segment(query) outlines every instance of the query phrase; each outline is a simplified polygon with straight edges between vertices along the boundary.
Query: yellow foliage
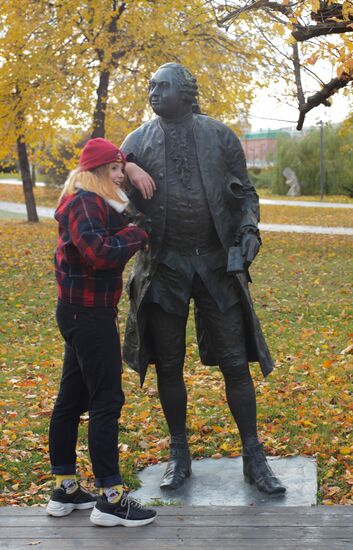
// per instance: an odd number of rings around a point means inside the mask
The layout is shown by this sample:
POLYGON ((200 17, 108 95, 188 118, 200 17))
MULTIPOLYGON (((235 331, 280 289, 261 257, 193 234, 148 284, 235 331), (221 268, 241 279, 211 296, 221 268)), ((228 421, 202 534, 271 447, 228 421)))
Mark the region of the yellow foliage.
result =
POLYGON ((240 24, 239 32, 230 37, 218 28, 208 2, 197 0, 191 3, 184 0, 136 0, 116 3, 117 9, 113 10, 114 3, 100 0, 2 0, 0 9, 0 158, 15 152, 16 139, 21 134, 29 149, 36 149, 36 159, 45 162, 47 148, 55 150, 59 138, 65 138, 73 149, 79 140, 90 134, 97 97, 97 88, 100 76, 106 71, 109 75, 107 104, 104 108, 106 133, 109 138, 119 142, 149 114, 147 99, 148 80, 155 69, 164 62, 177 61, 186 65, 198 78, 202 110, 235 126, 239 119, 249 109, 253 95, 252 77, 261 62, 261 40, 240 24))
POLYGON ((352 0, 344 0, 342 7, 342 15, 344 20, 349 21, 351 17, 352 15, 353 17, 353 4, 352 0))
POLYGON ((313 12, 317 12, 320 8, 320 0, 311 0, 311 4, 312 10, 313 12))

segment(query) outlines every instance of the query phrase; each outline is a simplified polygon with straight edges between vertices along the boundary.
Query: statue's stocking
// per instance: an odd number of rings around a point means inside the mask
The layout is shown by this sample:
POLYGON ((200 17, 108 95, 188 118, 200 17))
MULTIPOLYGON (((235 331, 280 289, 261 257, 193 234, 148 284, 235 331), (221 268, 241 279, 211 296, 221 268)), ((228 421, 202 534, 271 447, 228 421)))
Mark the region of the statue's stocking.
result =
POLYGON ((187 395, 185 385, 182 374, 182 370, 177 377, 173 372, 173 376, 164 375, 159 370, 158 379, 158 385, 159 397, 172 439, 184 439, 186 431, 186 419, 187 395))
POLYGON ((221 369, 225 380, 226 394, 228 404, 238 428, 242 442, 243 447, 253 446, 258 443, 256 412, 256 401, 254 385, 247 364, 243 365, 229 365, 222 365, 221 369))
POLYGON ((185 331, 186 319, 184 316, 174 315, 166 312, 157 304, 148 304, 148 337, 153 346, 156 364, 159 397, 171 436, 185 440, 186 426, 187 393, 183 377, 183 370, 185 351, 185 331))

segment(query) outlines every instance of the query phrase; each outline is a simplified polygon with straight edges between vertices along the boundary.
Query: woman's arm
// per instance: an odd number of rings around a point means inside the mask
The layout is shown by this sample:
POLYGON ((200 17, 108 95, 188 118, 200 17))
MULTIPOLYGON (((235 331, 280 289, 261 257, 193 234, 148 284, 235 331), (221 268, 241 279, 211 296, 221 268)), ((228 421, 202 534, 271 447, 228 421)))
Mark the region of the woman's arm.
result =
POLYGON ((124 227, 113 236, 109 235, 106 228, 106 216, 104 202, 102 198, 92 193, 87 194, 79 194, 71 204, 69 219, 69 229, 72 241, 77 248, 80 254, 88 264, 97 269, 109 269, 124 265, 137 251, 142 249, 146 246, 148 239, 146 232, 142 229, 134 225, 128 225, 124 227))

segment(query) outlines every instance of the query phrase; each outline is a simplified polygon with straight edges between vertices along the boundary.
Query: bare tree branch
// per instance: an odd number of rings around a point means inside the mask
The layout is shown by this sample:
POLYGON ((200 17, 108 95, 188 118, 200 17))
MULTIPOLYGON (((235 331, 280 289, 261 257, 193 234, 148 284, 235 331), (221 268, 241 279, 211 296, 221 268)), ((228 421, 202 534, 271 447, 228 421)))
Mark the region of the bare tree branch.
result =
POLYGON ((230 21, 239 17, 243 13, 255 10, 262 9, 270 9, 273 11, 277 11, 285 15, 290 15, 288 14, 292 12, 289 5, 283 5, 276 2, 271 1, 267 0, 258 0, 245 6, 236 8, 220 19, 218 19, 218 24, 222 26, 230 21))
POLYGON ((299 107, 299 110, 305 103, 305 98, 302 85, 301 76, 301 68, 299 54, 299 49, 298 44, 296 41, 292 46, 293 54, 293 58, 294 72, 297 91, 297 95, 299 107))
POLYGON ((345 21, 347 22, 329 23, 315 25, 311 25, 305 26, 297 25, 295 30, 292 33, 293 37, 299 42, 305 41, 315 37, 322 36, 330 34, 338 34, 350 32, 353 32, 352 25, 350 21, 345 21))
POLYGON ((228 4, 228 12, 222 17, 217 19, 218 26, 223 26, 227 29, 241 14, 263 10, 274 20, 286 26, 291 23, 292 35, 296 41, 292 46, 293 55, 290 56, 283 52, 267 38, 265 30, 254 21, 253 23, 265 41, 288 60, 291 59, 294 67, 294 76, 299 107, 299 118, 297 126, 298 131, 302 129, 306 114, 314 108, 321 104, 329 106, 328 98, 353 80, 353 74, 344 73, 338 78, 334 78, 325 85, 321 80, 322 89, 305 100, 301 77, 302 70, 310 74, 315 78, 320 81, 317 75, 307 67, 300 64, 298 42, 305 42, 311 39, 321 37, 321 39, 331 34, 340 34, 353 32, 352 15, 344 14, 344 3, 329 3, 322 1, 318 10, 305 12, 317 23, 313 25, 301 20, 295 19, 295 15, 297 7, 305 7, 306 0, 289 1, 285 4, 270 0, 249 0, 242 6, 232 3, 231 9, 228 4), (283 16, 288 19, 288 23, 283 20, 283 16), (278 18, 277 13, 282 14, 278 18))
POLYGON ((318 92, 308 98, 305 103, 300 106, 299 109, 300 114, 297 126, 297 130, 301 130, 303 126, 306 114, 313 109, 321 104, 326 106, 330 106, 328 99, 340 89, 343 88, 353 81, 353 75, 349 75, 345 73, 340 77, 334 78, 329 82, 318 92))

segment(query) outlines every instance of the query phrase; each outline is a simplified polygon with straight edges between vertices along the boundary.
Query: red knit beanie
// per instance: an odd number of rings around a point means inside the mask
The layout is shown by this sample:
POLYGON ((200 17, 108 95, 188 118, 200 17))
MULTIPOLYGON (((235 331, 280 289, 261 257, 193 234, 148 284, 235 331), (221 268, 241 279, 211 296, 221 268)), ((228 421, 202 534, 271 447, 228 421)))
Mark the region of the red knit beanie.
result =
POLYGON ((125 156, 121 150, 108 140, 103 138, 96 138, 88 141, 85 145, 80 155, 79 166, 81 171, 86 171, 91 170, 99 166, 118 161, 126 162, 125 156))

